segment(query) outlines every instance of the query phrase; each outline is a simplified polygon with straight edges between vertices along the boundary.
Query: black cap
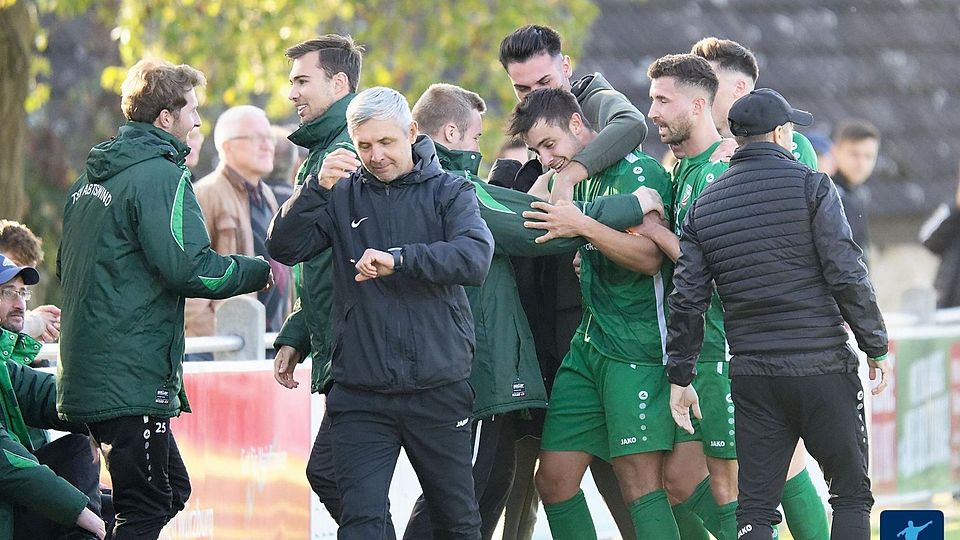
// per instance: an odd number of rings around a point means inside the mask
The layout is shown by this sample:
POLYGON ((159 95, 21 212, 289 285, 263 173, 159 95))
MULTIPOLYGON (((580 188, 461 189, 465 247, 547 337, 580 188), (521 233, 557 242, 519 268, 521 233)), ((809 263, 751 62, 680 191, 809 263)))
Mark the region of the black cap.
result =
POLYGON ((807 126, 813 123, 813 116, 808 112, 792 108, 785 98, 777 92, 768 88, 763 88, 754 90, 737 100, 732 106, 728 114, 731 132, 734 136, 750 136, 759 135, 771 132, 777 127, 790 122, 802 126, 807 126))

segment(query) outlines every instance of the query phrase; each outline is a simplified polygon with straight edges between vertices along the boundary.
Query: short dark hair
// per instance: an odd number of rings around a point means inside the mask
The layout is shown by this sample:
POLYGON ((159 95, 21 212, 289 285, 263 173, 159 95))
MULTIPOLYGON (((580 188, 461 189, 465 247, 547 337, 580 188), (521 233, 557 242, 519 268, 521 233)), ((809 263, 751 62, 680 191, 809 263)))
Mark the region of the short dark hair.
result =
POLYGON ((673 54, 661 57, 650 65, 647 72, 648 77, 652 80, 664 77, 673 77, 682 85, 700 88, 708 93, 708 103, 712 104, 719 86, 718 78, 707 61, 703 58, 692 54, 673 54))
POLYGON ((486 105, 484 101, 478 94, 455 85, 443 83, 438 83, 430 86, 421 96, 412 109, 413 118, 418 123, 419 132, 432 136, 449 123, 453 123, 462 133, 468 128, 472 110, 482 113, 486 112, 486 105))
POLYGON ((175 118, 179 118, 180 111, 186 104, 186 94, 196 87, 206 85, 205 76, 199 71, 186 64, 175 65, 160 59, 143 59, 130 68, 121 88, 121 108, 126 120, 153 123, 163 110, 168 110, 175 118))
POLYGON ((833 140, 835 144, 848 141, 853 142, 858 142, 867 139, 875 139, 878 143, 881 139, 880 132, 873 124, 866 120, 855 118, 849 118, 840 122, 834 131, 833 140))
POLYGON ((701 57, 710 62, 717 62, 720 68, 735 71, 748 76, 756 83, 759 75, 759 67, 755 56, 750 50, 735 41, 727 39, 721 39, 714 37, 707 37, 694 44, 691 50, 691 54, 701 57))
POLYGON ((734 136, 735 142, 736 140, 738 146, 743 146, 750 143, 759 142, 774 142, 773 131, 766 133, 754 135, 740 136, 734 136))
POLYGON ((44 255, 42 247, 42 240, 35 235, 28 227, 16 221, 10 220, 0 220, 0 252, 20 266, 36 266, 42 262, 44 255))
POLYGON ((561 52, 561 36, 550 27, 538 25, 527 25, 519 28, 507 36, 500 42, 499 59, 505 70, 510 63, 520 63, 542 53, 546 53, 552 57, 560 56, 561 52))
POLYGON ((579 114, 585 126, 589 127, 575 96, 567 90, 551 88, 543 88, 530 93, 520 103, 516 105, 510 119, 507 135, 525 137, 527 132, 538 122, 542 120, 549 124, 561 127, 567 131, 569 120, 573 113, 579 114))
POLYGON ((323 70, 327 77, 332 77, 341 72, 347 76, 351 92, 356 92, 359 83, 364 47, 355 43, 351 36, 343 36, 336 34, 328 34, 302 42, 286 49, 285 56, 292 60, 299 58, 311 52, 318 51, 318 67, 323 70))

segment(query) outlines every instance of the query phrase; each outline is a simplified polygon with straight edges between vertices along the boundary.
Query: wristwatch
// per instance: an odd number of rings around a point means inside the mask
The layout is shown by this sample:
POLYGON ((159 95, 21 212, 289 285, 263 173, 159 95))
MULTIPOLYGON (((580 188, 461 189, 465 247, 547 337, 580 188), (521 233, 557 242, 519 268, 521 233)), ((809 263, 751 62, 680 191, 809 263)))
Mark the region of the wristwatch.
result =
POLYGON ((389 248, 388 250, 393 256, 394 267, 393 268, 394 271, 400 271, 403 267, 404 259, 403 255, 404 249, 401 247, 389 248))

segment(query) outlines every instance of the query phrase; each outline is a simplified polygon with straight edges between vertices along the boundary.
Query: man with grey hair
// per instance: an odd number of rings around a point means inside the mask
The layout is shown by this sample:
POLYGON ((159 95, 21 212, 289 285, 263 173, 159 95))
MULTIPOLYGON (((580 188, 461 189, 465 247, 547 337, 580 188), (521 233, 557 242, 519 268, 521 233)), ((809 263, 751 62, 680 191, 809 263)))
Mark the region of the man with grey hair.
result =
POLYGON ((387 494, 399 451, 403 446, 421 481, 437 536, 447 538, 480 539, 480 522, 471 473, 470 424, 474 394, 468 383, 475 344, 473 320, 463 285, 481 285, 491 263, 494 239, 480 215, 474 185, 441 169, 431 139, 419 135, 406 98, 392 89, 377 87, 359 93, 346 109, 347 128, 360 159, 347 149, 337 149, 325 157, 318 176, 312 175, 274 219, 268 240, 270 255, 286 264, 298 263, 330 248, 333 261, 332 353, 331 372, 334 383, 327 397, 327 411, 331 417, 334 461, 341 502, 339 539, 381 538, 387 529, 387 494))
MULTIPOLYGON (((270 123, 264 111, 256 106, 242 105, 228 109, 218 117, 213 133, 214 143, 220 161, 218 167, 194 185, 197 200, 202 211, 212 248, 219 253, 267 257, 265 238, 270 221, 278 208, 273 192, 260 180, 273 170, 275 139, 270 123)), ((287 276, 289 271, 281 264, 271 263, 277 286, 257 294, 257 298, 266 308, 266 331, 278 331, 288 310, 287 276)), ((206 336, 215 334, 214 315, 220 300, 192 298, 186 301, 185 316, 185 331, 187 336, 206 336)), ((206 353, 188 355, 188 360, 212 359, 212 355, 206 353)))

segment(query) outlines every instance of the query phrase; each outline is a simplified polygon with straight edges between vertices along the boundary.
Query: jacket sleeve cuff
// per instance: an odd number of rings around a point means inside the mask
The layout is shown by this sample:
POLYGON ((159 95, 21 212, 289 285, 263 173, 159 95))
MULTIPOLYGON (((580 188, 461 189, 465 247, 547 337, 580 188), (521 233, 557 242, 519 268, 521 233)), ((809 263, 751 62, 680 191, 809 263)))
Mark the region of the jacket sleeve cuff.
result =
POLYGON ((696 375, 696 360, 694 359, 691 370, 691 365, 690 361, 676 360, 671 357, 668 361, 666 370, 668 379, 671 384, 683 387, 689 386, 692 382, 696 375))

